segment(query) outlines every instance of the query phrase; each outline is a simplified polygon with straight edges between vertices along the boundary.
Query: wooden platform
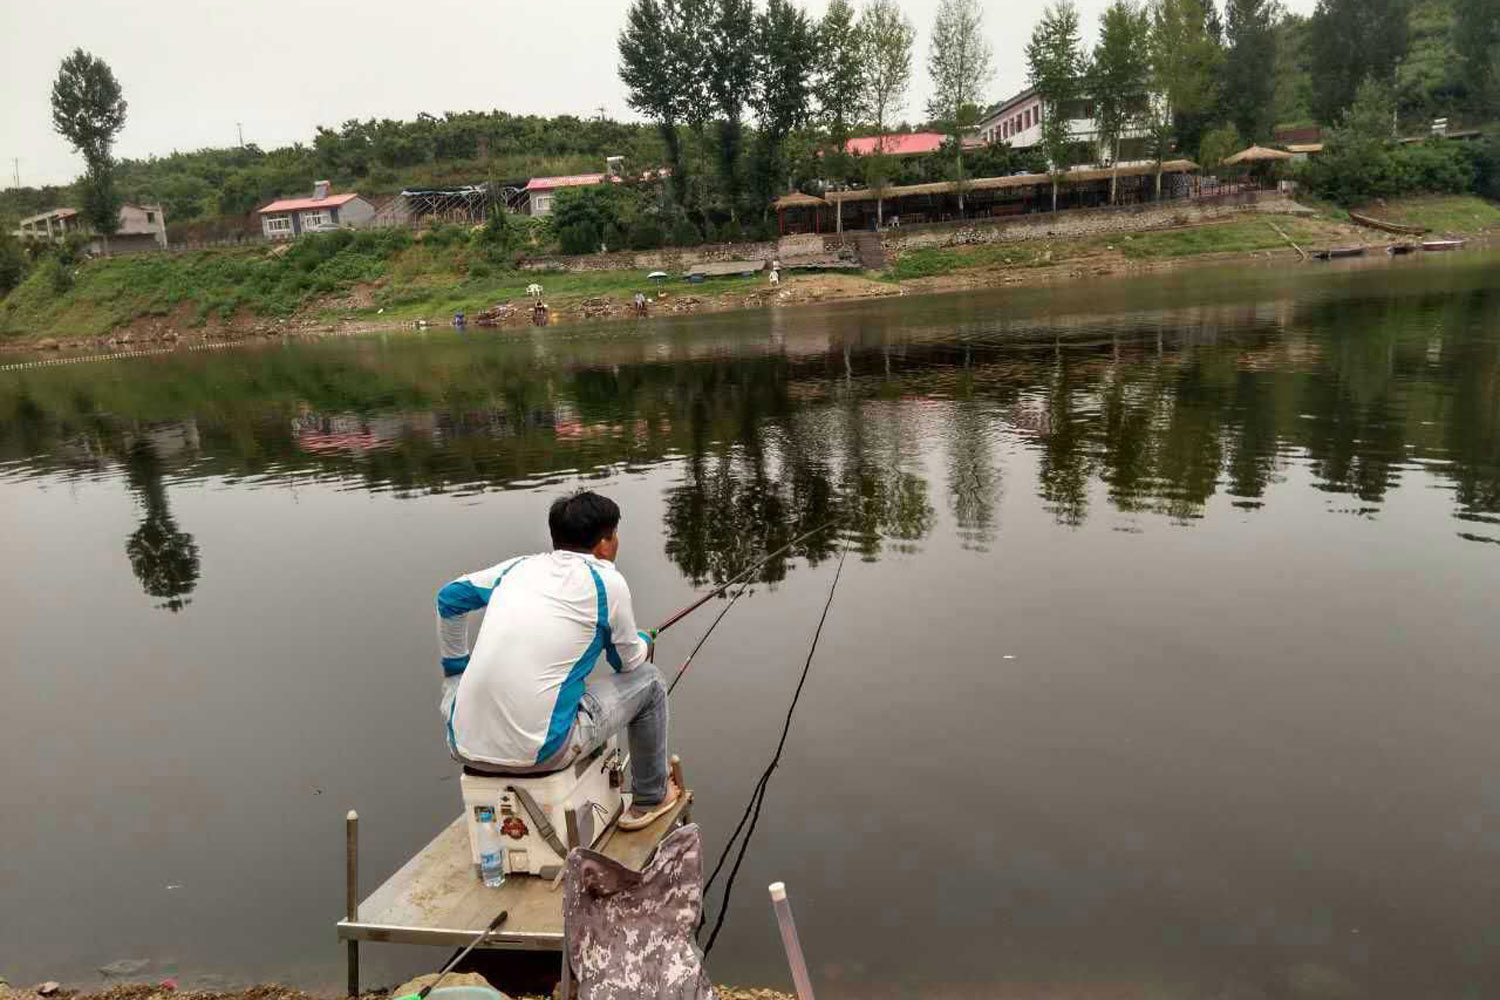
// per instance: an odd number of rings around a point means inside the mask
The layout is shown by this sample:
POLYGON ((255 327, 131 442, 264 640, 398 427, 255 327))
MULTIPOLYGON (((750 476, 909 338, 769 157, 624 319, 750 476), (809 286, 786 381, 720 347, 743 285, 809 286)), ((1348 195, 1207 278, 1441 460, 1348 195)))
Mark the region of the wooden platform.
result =
MULTIPOLYGON (((550 879, 512 874, 500 889, 485 888, 473 869, 464 815, 459 816, 358 906, 358 919, 338 921, 337 932, 340 940, 448 946, 465 946, 503 909, 510 913, 504 927, 480 946, 486 948, 560 951, 562 947, 561 886, 550 879)), ((602 853, 632 868, 640 869, 660 841, 689 814, 693 793, 687 791, 672 810, 643 831, 630 832, 614 829, 604 836, 602 853)))

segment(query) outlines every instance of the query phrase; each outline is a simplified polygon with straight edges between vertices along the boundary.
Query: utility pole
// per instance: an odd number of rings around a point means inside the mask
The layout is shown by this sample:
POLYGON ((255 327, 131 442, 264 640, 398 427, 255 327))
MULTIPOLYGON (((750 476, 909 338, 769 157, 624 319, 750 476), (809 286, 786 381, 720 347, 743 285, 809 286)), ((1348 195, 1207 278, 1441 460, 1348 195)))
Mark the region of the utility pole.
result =
POLYGON ((238 140, 240 149, 244 147, 243 130, 243 126, 242 122, 236 122, 238 134, 238 140))
POLYGON ((16 189, 20 189, 19 168, 19 158, 13 158, 14 180, 14 186, 16 189))

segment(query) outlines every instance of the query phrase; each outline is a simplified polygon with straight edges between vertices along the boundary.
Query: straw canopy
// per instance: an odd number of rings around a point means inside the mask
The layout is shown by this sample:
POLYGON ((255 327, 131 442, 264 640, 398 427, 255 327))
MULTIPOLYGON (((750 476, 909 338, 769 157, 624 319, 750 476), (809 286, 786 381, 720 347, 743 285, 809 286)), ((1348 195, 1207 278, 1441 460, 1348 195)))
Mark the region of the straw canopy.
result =
POLYGON ((829 203, 821 198, 800 192, 793 192, 779 198, 774 202, 772 207, 777 210, 801 207, 814 207, 825 206, 829 203))
POLYGON ((1294 158, 1292 153, 1256 145, 1252 146, 1230 157, 1223 161, 1225 165, 1238 165, 1247 163, 1290 160, 1294 158))
MULTIPOLYGON (((1054 179, 1051 174, 1020 174, 1011 176, 973 179, 962 185, 965 192, 1048 187, 1054 179)), ((930 182, 921 184, 887 187, 878 195, 887 200, 922 195, 953 194, 961 188, 953 182, 930 182)), ((1063 185, 1109 180, 1116 172, 1109 168, 1074 169, 1056 175, 1063 185)), ((874 202, 878 194, 868 189, 830 191, 826 199, 830 202, 847 203, 874 202)), ((1121 166, 1116 173, 1118 177, 1153 176, 1159 169, 1154 162, 1121 166)), ((1199 165, 1189 159, 1167 160, 1159 166, 1162 174, 1190 173, 1199 169, 1199 165)))

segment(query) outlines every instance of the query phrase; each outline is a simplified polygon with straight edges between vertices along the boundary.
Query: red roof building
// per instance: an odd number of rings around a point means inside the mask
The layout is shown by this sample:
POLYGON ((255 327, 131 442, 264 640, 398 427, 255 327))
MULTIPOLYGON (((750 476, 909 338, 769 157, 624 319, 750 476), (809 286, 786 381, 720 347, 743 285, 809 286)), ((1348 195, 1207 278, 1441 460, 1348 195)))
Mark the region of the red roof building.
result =
POLYGON ((330 194, 328 181, 315 181, 312 197, 281 199, 274 201, 258 210, 265 236, 269 239, 291 239, 307 232, 331 231, 341 228, 355 228, 368 225, 374 216, 374 207, 356 193, 330 194))
POLYGON ((526 213, 535 217, 551 213, 555 190, 564 188, 592 186, 604 182, 607 175, 603 173, 571 175, 549 177, 538 177, 530 179, 524 190, 527 194, 526 213))
POLYGON ((902 156, 927 154, 936 152, 949 137, 941 133, 921 132, 906 134, 893 134, 855 138, 847 141, 846 152, 853 155, 870 155, 882 150, 887 155, 902 156))

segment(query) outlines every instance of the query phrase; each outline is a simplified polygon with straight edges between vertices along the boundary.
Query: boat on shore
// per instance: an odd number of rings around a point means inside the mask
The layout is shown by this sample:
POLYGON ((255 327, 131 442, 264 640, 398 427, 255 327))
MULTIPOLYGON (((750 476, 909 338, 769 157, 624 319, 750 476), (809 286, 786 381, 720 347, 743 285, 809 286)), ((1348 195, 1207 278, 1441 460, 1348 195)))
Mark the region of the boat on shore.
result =
POLYGON ((1350 211, 1349 218, 1357 224, 1390 233, 1405 235, 1423 235, 1429 232, 1429 228, 1388 222, 1350 211))
POLYGON ((1326 260, 1341 258, 1365 256, 1366 246, 1348 246, 1346 247, 1337 247, 1312 252, 1312 256, 1317 259, 1326 260))
POLYGON ((1466 244, 1466 240, 1452 239, 1445 240, 1431 240, 1425 241, 1420 245, 1424 251, 1434 252, 1453 251, 1459 250, 1466 244))

